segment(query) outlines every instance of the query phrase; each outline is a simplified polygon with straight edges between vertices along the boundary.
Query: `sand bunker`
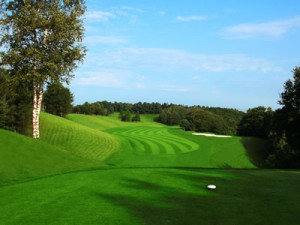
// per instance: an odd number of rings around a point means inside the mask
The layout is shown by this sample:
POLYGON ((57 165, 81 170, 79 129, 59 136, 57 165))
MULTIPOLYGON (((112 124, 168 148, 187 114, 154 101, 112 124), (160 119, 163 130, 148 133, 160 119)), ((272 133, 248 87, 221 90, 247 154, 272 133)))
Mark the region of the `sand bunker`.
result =
POLYGON ((213 137, 228 138, 233 136, 223 135, 210 134, 206 133, 193 133, 193 135, 199 135, 204 136, 213 137))

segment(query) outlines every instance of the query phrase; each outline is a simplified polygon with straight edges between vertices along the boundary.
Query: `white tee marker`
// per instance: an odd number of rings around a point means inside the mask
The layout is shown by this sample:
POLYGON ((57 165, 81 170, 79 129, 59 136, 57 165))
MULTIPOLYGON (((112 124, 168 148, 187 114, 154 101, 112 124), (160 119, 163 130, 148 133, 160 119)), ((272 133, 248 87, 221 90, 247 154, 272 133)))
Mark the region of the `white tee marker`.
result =
POLYGON ((213 185, 211 184, 206 187, 210 190, 215 190, 216 189, 216 185, 213 185))

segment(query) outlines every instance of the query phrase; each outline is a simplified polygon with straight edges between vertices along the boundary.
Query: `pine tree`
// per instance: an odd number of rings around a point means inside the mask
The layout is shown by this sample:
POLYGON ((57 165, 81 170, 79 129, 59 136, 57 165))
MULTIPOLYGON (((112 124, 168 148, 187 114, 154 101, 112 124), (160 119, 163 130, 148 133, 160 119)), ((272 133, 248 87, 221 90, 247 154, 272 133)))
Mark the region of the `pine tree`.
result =
POLYGON ((71 112, 73 107, 72 105, 73 99, 73 95, 70 90, 66 87, 64 87, 61 83, 57 82, 48 85, 47 89, 44 95, 44 108, 46 112, 63 117, 67 114, 71 112))

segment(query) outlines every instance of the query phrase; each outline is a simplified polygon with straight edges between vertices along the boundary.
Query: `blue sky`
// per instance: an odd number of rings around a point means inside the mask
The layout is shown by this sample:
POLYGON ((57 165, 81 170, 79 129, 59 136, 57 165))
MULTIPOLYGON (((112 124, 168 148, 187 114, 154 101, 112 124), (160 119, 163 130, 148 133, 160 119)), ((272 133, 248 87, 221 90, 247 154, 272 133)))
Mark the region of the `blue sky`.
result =
POLYGON ((87 11, 85 17, 85 27, 86 31, 84 42, 88 49, 87 55, 84 63, 79 65, 70 87, 75 96, 75 104, 80 104, 86 101, 91 102, 106 100, 111 101, 134 102, 155 102, 235 108, 242 110, 262 105, 267 107, 278 108, 279 93, 283 91, 283 84, 287 79, 292 78, 292 69, 300 64, 300 0, 229 1, 213 0, 209 1, 201 0, 122 0, 87 0, 87 11))

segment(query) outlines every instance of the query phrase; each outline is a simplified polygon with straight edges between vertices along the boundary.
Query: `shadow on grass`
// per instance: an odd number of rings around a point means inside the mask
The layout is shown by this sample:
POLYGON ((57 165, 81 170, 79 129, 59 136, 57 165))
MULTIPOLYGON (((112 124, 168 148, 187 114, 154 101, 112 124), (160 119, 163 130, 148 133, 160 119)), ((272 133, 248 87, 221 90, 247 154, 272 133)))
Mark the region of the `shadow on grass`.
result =
POLYGON ((224 163, 220 165, 219 164, 218 168, 228 169, 232 169, 233 167, 230 165, 226 163, 224 163))
MULTIPOLYGON (((277 174, 269 171, 262 172, 262 174, 257 170, 244 170, 243 172, 234 170, 221 170, 217 169, 213 170, 182 168, 175 169, 160 169, 152 170, 141 173, 127 174, 125 178, 120 178, 117 182, 118 187, 113 193, 99 190, 93 193, 100 201, 104 201, 111 205, 114 210, 121 209, 127 213, 128 216, 120 218, 118 225, 141 225, 214 225, 229 225, 236 224, 251 225, 255 224, 259 225, 270 224, 274 225, 291 224, 295 221, 295 217, 298 213, 299 206, 295 192, 297 185, 291 185, 287 182, 278 182, 278 178, 277 174), (207 189, 208 184, 215 184, 217 189, 212 191, 207 189), (286 194, 286 190, 292 190, 290 195, 286 194), (279 187, 273 188, 280 183, 279 187)), ((286 179, 284 175, 279 177, 286 179)))
POLYGON ((268 153, 270 150, 270 142, 266 140, 258 138, 252 137, 241 137, 241 142, 246 150, 247 155, 251 161, 255 166, 260 167, 260 168, 265 167, 265 162, 268 155, 268 153))
MULTIPOLYGON (((231 179, 228 178, 232 175, 222 172, 207 172, 187 171, 178 169, 173 171, 165 171, 156 175, 154 174, 155 179, 162 178, 166 178, 166 180, 158 180, 150 181, 145 178, 134 179, 128 178, 121 180, 120 183, 123 187, 122 193, 96 193, 96 196, 109 202, 119 207, 125 208, 140 224, 151 225, 169 225, 218 224, 241 224, 245 217, 241 218, 236 216, 239 207, 234 206, 239 200, 235 201, 234 199, 228 198, 227 188, 231 179), (224 189, 221 188, 214 191, 206 189, 207 185, 212 183, 222 188, 222 184, 227 183, 224 189), (218 196, 227 196, 224 200, 218 196)), ((120 224, 131 224, 127 221, 120 221, 120 224)), ((237 195, 242 192, 236 191, 237 195)))

